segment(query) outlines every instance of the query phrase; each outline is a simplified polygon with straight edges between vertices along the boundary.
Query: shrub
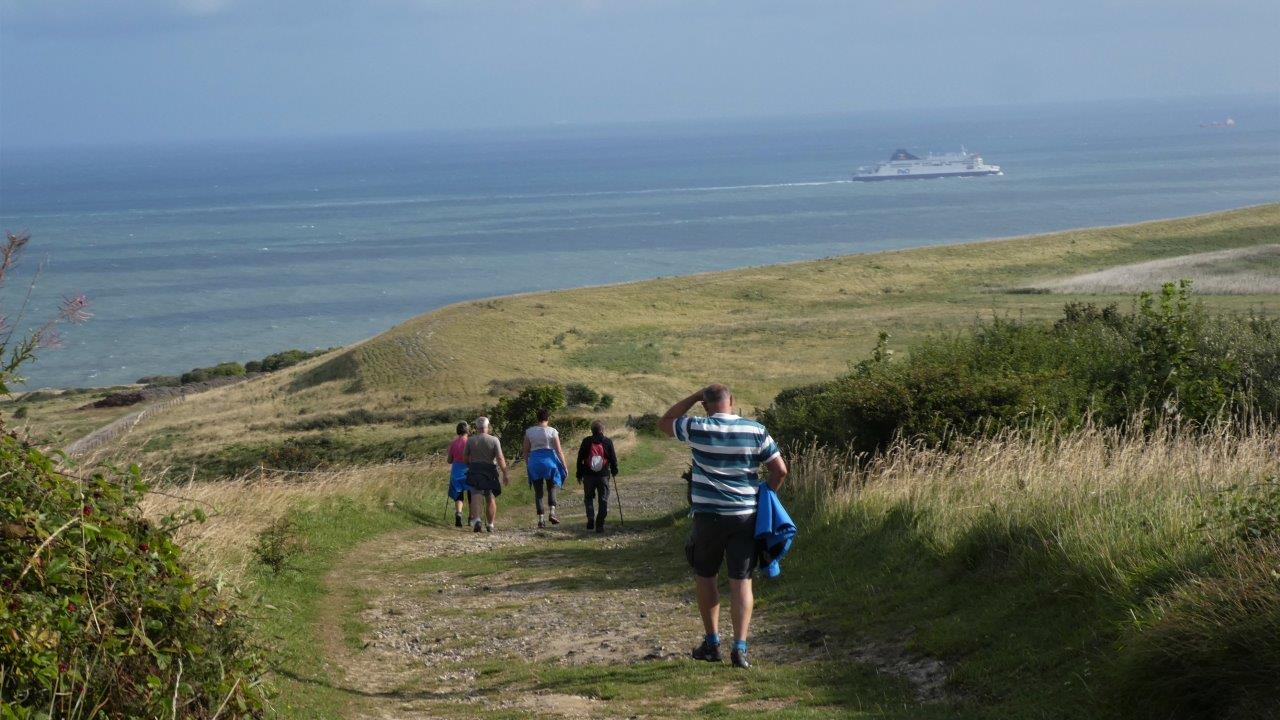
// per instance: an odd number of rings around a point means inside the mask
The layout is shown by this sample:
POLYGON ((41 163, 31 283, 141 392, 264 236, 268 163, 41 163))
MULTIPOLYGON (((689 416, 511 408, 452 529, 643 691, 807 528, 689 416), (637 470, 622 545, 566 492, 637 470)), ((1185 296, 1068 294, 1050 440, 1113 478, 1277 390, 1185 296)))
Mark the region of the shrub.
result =
POLYGON ((292 349, 271 354, 258 361, 251 361, 245 364, 246 372, 256 372, 271 373, 297 364, 305 360, 320 356, 336 348, 329 348, 310 351, 292 349))
POLYGON ((27 405, 21 405, 13 412, 13 417, 16 419, 23 419, 28 417, 29 409, 27 405))
POLYGON ((612 407, 614 402, 614 398, 611 394, 605 393, 600 395, 599 399, 595 405, 595 410, 606 410, 612 407))
MULTIPOLYGON (((194 577, 184 563, 173 533, 183 525, 204 519, 198 511, 149 521, 138 506, 147 488, 135 466, 124 473, 101 467, 79 477, 59 468, 54 458, 0 426, 0 629, 0 713, 5 719, 155 717, 262 717, 265 707, 261 682, 264 667, 248 643, 249 633, 242 616, 210 585, 194 577)), ((48 346, 55 320, 22 337, 7 334, 0 342, 0 391, 5 392, 22 364, 34 357, 35 348, 48 346)), ((0 281, 11 267, 27 238, 13 235, 0 251, 0 281)), ((73 323, 87 318, 86 301, 79 296, 64 303, 59 318, 73 323)))
POLYGON ((656 435, 661 434, 658 425, 660 418, 656 413, 646 413, 639 416, 627 416, 626 425, 641 434, 656 435))
POLYGON ((761 416, 783 445, 799 447, 812 441, 865 453, 882 448, 897 435, 939 443, 956 434, 966 435, 1026 424, 1033 415, 1048 415, 1070 428, 1090 420, 1105 426, 1122 426, 1136 417, 1152 422, 1160 416, 1201 425, 1227 414, 1269 423, 1280 419, 1280 321, 1258 317, 1210 317, 1191 299, 1189 283, 1165 285, 1159 295, 1142 294, 1129 314, 1115 308, 1073 303, 1066 306, 1060 319, 1051 324, 998 319, 959 336, 931 338, 917 347, 904 361, 893 361, 884 333, 871 357, 855 365, 850 373, 831 382, 785 390, 761 416))
POLYGON ((544 408, 552 412, 565 407, 565 391, 559 384, 545 384, 527 387, 514 397, 502 397, 489 412, 494 434, 500 439, 506 453, 511 457, 518 457, 525 429, 537 422, 536 415, 537 411, 544 408))
POLYGON ((238 362, 225 362, 211 367, 195 368, 185 373, 180 376, 180 383, 184 385, 201 382, 220 377, 234 377, 246 375, 246 368, 238 362))
POLYGON ((599 393, 582 383, 569 383, 564 386, 564 392, 566 403, 570 405, 593 406, 599 402, 601 397, 599 393))
POLYGON ((299 535, 297 525, 288 517, 282 517, 275 520, 257 535, 253 550, 257 559, 273 573, 278 574, 285 569, 289 560, 303 550, 303 543, 299 535))

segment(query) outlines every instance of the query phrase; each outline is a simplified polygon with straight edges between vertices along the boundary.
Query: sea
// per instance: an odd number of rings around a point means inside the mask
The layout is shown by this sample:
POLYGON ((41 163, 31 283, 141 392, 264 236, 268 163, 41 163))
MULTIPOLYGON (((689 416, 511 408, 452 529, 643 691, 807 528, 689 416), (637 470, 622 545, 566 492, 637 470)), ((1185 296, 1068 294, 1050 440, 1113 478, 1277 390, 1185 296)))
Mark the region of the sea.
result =
POLYGON ((1181 216, 1280 201, 1280 97, 1247 97, 1056 104, 755 119, 454 131, 407 135, 96 147, 13 148, 0 145, 0 228, 31 233, 24 261, 0 290, 0 310, 11 328, 30 327, 54 315, 61 298, 84 292, 91 301, 92 320, 61 329, 62 347, 45 349, 25 371, 27 388, 111 385, 231 360, 248 361, 282 349, 338 346, 367 338, 420 313, 470 298, 688 274, 704 271, 1181 216), (897 147, 917 153, 957 151, 964 147, 1005 168, 1004 176, 877 183, 851 183, 855 168, 887 159, 897 147))

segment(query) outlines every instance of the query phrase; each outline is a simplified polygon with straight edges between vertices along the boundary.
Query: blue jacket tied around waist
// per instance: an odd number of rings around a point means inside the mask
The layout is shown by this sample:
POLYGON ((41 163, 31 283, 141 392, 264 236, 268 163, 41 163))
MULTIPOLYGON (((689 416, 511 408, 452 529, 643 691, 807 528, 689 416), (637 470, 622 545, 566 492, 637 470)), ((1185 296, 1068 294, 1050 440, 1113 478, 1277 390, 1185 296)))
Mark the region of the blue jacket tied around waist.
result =
POLYGON ((552 479, 557 487, 562 487, 564 482, 568 475, 567 469, 560 460, 554 450, 547 448, 543 448, 531 452, 526 462, 529 482, 552 479))
POLYGON ((758 564, 764 577, 770 578, 777 577, 780 573, 780 560, 790 549, 798 530, 774 491, 765 482, 758 485, 755 534, 759 559, 758 564))
POLYGON ((466 463, 460 462, 451 463, 450 483, 448 491, 449 497, 456 499, 464 492, 468 490, 467 483, 467 479, 468 467, 466 463))

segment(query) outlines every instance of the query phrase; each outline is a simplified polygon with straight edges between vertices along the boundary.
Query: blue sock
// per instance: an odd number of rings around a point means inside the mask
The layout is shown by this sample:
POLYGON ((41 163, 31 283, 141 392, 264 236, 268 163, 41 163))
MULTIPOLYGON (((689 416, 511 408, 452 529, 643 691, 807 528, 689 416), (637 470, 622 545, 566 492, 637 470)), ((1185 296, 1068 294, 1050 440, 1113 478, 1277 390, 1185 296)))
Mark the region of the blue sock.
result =
POLYGON ((720 645, 720 638, 718 633, 710 633, 705 635, 704 639, 704 643, 711 645, 720 645))
POLYGON ((747 641, 743 640, 735 640, 733 643, 733 649, 739 651, 745 652, 748 647, 747 641))

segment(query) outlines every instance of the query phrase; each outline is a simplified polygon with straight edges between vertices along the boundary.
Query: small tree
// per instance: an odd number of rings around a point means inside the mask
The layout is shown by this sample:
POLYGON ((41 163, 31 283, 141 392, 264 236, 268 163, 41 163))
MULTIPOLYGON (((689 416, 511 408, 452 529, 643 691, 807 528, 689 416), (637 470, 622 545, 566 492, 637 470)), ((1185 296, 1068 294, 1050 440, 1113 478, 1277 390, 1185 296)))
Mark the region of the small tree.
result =
POLYGON ((518 458, 522 445, 522 440, 525 429, 537 422, 536 415, 539 409, 546 409, 553 412, 566 406, 564 389, 558 384, 544 384, 527 387, 516 396, 503 398, 489 412, 494 434, 501 440, 505 453, 512 458, 518 458))

